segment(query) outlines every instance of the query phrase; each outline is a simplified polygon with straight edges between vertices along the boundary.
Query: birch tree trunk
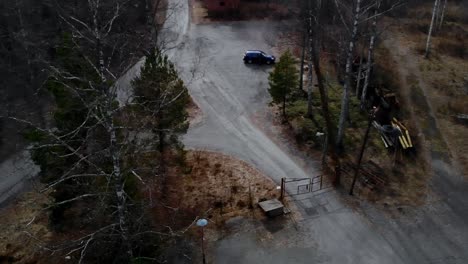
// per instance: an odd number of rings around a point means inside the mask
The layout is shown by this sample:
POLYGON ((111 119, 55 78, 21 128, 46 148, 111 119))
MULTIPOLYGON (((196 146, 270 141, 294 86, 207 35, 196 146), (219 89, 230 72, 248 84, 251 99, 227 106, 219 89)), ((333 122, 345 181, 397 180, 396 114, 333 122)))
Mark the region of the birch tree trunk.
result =
POLYGON ((440 17, 440 1, 442 0, 438 0, 436 5, 435 18, 435 26, 434 30, 437 31, 437 25, 439 25, 440 17))
POLYGON ((439 26, 438 24, 439 29, 439 31, 442 26, 445 14, 445 12, 447 4, 447 0, 444 0, 444 2, 441 13, 440 17, 439 26))
POLYGON ((307 33, 305 32, 304 31, 303 42, 301 57, 301 62, 299 86, 300 93, 303 94, 303 83, 304 65, 305 55, 306 47, 306 43, 307 33))
POLYGON ((365 104, 367 93, 367 88, 368 90, 370 76, 373 65, 373 52, 375 44, 375 40, 377 35, 377 22, 378 14, 381 2, 380 0, 376 3, 377 5, 376 9, 375 7, 373 22, 372 23, 372 35, 370 39, 369 47, 368 52, 366 68, 366 73, 364 81, 364 83, 361 95, 361 109, 365 108, 365 104))
POLYGON ((429 56, 430 52, 431 38, 433 30, 434 22, 437 10, 437 8, 439 0, 435 0, 434 2, 434 6, 432 14, 431 24, 430 25, 427 39, 426 44, 425 55, 423 56, 427 59, 429 56))
MULTIPOLYGON (((118 150, 117 141, 117 135, 112 113, 111 109, 108 109, 107 116, 108 120, 107 121, 108 130, 110 137, 110 144, 109 151, 112 158, 113 168, 113 176, 115 181, 114 186, 114 190, 117 200, 117 207, 119 223, 120 235, 123 244, 127 254, 131 259, 133 256, 130 240, 129 239, 127 218, 128 216, 126 201, 125 185, 124 178, 122 174, 120 160, 120 155, 118 150)), ((113 106, 110 103, 108 107, 113 106)))
MULTIPOLYGON (((98 68, 104 93, 106 97, 103 106, 102 112, 105 113, 105 119, 104 124, 108 132, 109 138, 109 153, 112 160, 112 164, 113 168, 112 175, 114 186, 114 190, 117 203, 118 220, 120 232, 120 237, 128 257, 132 258, 133 254, 129 238, 128 229, 129 231, 127 220, 128 214, 127 209, 124 177, 123 178, 121 167, 121 155, 118 148, 117 130, 114 123, 113 105, 116 95, 111 87, 106 87, 107 78, 106 77, 106 70, 102 39, 102 31, 100 27, 99 14, 100 2, 98 1, 94 2, 90 1, 90 8, 93 12, 93 17, 94 35, 96 44, 97 54, 98 68)), ((116 19, 118 15, 119 6, 117 3, 116 13, 109 23, 116 19)), ((109 29, 111 31, 111 25, 109 29)))
POLYGON ((341 104, 341 109, 339 121, 338 126, 338 131, 337 136, 336 143, 339 148, 343 148, 343 140, 346 120, 349 115, 349 107, 350 87, 351 83, 352 61, 355 44, 357 39, 358 27, 360 16, 361 11, 360 9, 362 0, 356 0, 356 6, 354 14, 353 25, 351 36, 347 53, 345 73, 345 83, 343 89, 343 94, 341 104))
POLYGON ((360 55, 359 68, 358 68, 356 85, 355 92, 356 97, 359 97, 361 81, 361 77, 363 69, 362 64, 363 66, 364 49, 365 48, 363 48, 360 55))

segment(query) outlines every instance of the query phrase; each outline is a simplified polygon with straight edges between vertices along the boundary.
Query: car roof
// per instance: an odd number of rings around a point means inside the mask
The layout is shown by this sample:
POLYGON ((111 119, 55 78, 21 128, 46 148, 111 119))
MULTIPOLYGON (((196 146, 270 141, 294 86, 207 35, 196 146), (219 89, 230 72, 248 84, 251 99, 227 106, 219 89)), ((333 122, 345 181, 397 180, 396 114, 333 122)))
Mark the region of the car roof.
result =
POLYGON ((246 53, 266 53, 260 50, 247 50, 246 53))

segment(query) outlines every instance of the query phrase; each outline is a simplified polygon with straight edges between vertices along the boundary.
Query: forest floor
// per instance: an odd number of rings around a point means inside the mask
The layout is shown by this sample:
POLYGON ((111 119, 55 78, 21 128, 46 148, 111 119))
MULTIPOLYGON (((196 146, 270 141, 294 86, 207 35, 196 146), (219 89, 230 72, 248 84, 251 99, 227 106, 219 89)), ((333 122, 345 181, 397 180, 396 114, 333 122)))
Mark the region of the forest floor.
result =
POLYGON ((423 54, 427 36, 423 31, 421 24, 428 21, 421 21, 416 17, 396 20, 389 19, 385 21, 389 31, 383 43, 390 52, 394 65, 398 70, 402 93, 406 98, 414 114, 413 118, 419 122, 419 135, 424 145, 426 158, 430 159, 431 155, 446 156, 459 171, 468 172, 468 126, 457 120, 456 114, 468 114, 468 51, 463 46, 468 36, 468 24, 447 21, 440 30, 435 32, 432 42, 432 50, 428 59, 424 58, 423 54), (449 49, 444 45, 458 42, 460 43, 449 49), (455 53, 458 48, 461 52, 455 53))
MULTIPOLYGON (((41 214, 44 205, 48 203, 47 196, 38 192, 33 191, 22 194, 11 204, 4 208, 0 209, 0 263, 36 263, 41 257, 41 246, 44 246, 43 242, 47 242, 52 237, 52 233, 49 231, 46 214, 41 214)), ((44 261, 38 263, 47 263, 44 261)))

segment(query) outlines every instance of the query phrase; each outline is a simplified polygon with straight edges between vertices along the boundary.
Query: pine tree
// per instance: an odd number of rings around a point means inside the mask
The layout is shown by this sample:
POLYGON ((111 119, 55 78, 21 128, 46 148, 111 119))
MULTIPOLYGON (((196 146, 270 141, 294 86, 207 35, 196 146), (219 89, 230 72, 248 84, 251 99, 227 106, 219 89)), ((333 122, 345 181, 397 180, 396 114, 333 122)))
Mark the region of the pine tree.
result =
POLYGON ((175 147, 180 147, 180 143, 178 137, 181 133, 185 133, 188 127, 187 113, 186 108, 189 101, 189 94, 183 82, 179 77, 174 65, 168 60, 167 56, 163 55, 159 50, 153 50, 147 57, 143 68, 139 77, 135 78, 132 82, 136 108, 140 115, 146 116, 148 127, 156 137, 158 144, 157 148, 159 152, 160 160, 160 166, 164 171, 165 161, 165 151, 170 148, 175 147))
POLYGON ((287 99, 291 96, 293 88, 297 87, 298 83, 298 71, 295 65, 296 62, 289 50, 282 54, 279 61, 275 66, 273 72, 270 73, 269 78, 269 83, 270 87, 268 90, 272 98, 274 103, 278 104, 282 104, 282 113, 284 118, 286 118, 286 103, 287 99))
POLYGON ((88 165, 80 159, 84 156, 93 159, 91 153, 101 140, 94 136, 101 133, 96 133, 97 121, 90 113, 88 106, 85 102, 92 102, 97 100, 96 93, 87 89, 86 84, 72 77, 79 73, 82 78, 88 80, 99 80, 98 76, 87 65, 86 60, 74 49, 70 33, 63 33, 61 42, 56 49, 57 57, 55 70, 47 81, 45 86, 55 100, 55 108, 53 114, 53 118, 55 126, 54 133, 48 133, 32 127, 24 136, 32 141, 35 147, 31 150, 33 159, 40 168, 41 182, 48 186, 53 186, 53 191, 50 195, 53 199, 54 205, 50 207, 50 225, 56 230, 62 230, 64 227, 62 223, 66 209, 73 207, 73 203, 63 202, 90 192, 90 187, 93 179, 85 177, 68 177, 72 175, 83 175, 89 173, 88 165), (93 139, 93 148, 89 146, 91 136, 93 139), (74 155, 70 155, 70 149, 75 149, 74 155), (61 74, 71 78, 61 78, 61 74), (64 72, 59 73, 58 67, 64 72), (76 88, 70 90, 72 86, 76 88))

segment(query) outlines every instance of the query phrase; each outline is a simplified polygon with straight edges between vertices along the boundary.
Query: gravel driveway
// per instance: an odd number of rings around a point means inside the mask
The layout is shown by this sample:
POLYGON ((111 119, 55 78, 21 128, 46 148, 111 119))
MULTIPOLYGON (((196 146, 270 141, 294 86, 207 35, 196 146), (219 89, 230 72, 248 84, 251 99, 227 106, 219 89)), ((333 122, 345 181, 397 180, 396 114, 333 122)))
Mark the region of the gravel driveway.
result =
MULTIPOLYGON (((468 263, 468 216, 466 208, 466 182, 455 176, 443 181, 444 189, 432 203, 419 208, 405 208, 397 218, 392 218, 377 210, 371 205, 364 205, 359 213, 342 201, 339 194, 333 191, 314 196, 306 195, 296 203, 303 216, 295 229, 291 224, 269 232, 270 238, 266 240, 259 238, 259 233, 266 233, 261 223, 251 223, 237 232, 210 245, 214 263, 368 263, 468 263), (454 192, 448 196, 448 189, 454 192)), ((261 49, 268 53, 273 49, 269 44, 275 37, 275 25, 271 22, 250 21, 197 25, 191 24, 184 42, 184 47, 177 52, 173 58, 187 82, 191 95, 203 112, 203 121, 191 127, 183 140, 188 148, 218 151, 244 160, 279 182, 281 177, 308 177, 318 174, 318 165, 312 161, 302 160, 285 142, 274 140, 258 126, 257 117, 267 115, 267 105, 270 101, 267 78, 270 67, 245 65, 241 62, 245 49, 261 49), (197 71, 194 79, 191 74, 194 64, 197 71)), ((444 169, 435 179, 454 173, 444 169)), ((274 127, 271 123, 264 123, 263 127, 274 127)))

